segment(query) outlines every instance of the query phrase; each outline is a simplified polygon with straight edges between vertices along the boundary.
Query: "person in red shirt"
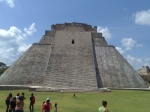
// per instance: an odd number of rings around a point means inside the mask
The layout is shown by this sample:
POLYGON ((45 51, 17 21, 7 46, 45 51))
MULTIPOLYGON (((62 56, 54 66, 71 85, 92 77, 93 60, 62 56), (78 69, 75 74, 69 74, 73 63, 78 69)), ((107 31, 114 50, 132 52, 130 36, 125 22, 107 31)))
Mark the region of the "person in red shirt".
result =
POLYGON ((42 108, 41 107, 42 112, 44 112, 44 107, 45 101, 43 101, 42 108))
POLYGON ((50 111, 52 108, 52 103, 51 105, 50 100, 51 99, 47 98, 45 103, 44 106, 44 112, 50 112, 50 111))

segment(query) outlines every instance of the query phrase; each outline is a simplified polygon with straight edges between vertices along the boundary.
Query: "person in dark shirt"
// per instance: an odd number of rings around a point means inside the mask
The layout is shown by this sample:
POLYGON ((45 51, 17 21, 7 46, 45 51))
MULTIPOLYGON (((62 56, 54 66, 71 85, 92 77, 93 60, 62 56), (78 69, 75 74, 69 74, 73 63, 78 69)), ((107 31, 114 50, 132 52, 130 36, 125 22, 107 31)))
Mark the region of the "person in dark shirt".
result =
POLYGON ((11 99, 12 99, 12 93, 9 93, 9 94, 6 99, 5 101, 6 105, 6 112, 8 112, 11 99))
POLYGON ((31 93, 30 101, 30 105, 29 106, 30 112, 34 112, 34 108, 35 98, 33 93, 31 93))
POLYGON ((9 108, 9 112, 15 112, 16 101, 16 97, 13 97, 13 99, 10 103, 9 108))
POLYGON ((22 93, 23 100, 26 99, 25 96, 25 95, 26 94, 22 93))

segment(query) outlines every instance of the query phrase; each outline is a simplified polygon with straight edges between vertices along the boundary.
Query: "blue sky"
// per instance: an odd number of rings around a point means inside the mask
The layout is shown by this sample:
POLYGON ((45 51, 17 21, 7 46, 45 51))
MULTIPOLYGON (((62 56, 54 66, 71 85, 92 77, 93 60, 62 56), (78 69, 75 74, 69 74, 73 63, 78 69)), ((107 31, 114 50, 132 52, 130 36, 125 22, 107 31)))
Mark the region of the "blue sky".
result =
POLYGON ((89 24, 93 26, 98 26, 98 32, 102 32, 104 36, 108 43, 115 46, 116 48, 127 60, 135 69, 139 69, 143 66, 150 66, 150 51, 149 53, 150 43, 150 0, 0 0, 0 54, 1 54, 0 58, 0 62, 4 62, 8 65, 10 65, 24 52, 34 43, 39 42, 42 36, 45 32, 45 30, 50 30, 50 26, 53 24, 68 22, 76 22, 85 23, 89 24))

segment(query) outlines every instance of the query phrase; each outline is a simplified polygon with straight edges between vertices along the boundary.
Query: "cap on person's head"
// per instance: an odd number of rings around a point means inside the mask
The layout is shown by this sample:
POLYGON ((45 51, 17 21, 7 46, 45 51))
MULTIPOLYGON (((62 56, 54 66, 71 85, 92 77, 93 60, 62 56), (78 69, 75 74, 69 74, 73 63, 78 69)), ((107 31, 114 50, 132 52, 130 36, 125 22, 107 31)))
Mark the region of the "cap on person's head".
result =
POLYGON ((46 101, 50 101, 49 97, 48 99, 47 97, 46 101))
POLYGON ((31 93, 32 96, 35 94, 31 93))

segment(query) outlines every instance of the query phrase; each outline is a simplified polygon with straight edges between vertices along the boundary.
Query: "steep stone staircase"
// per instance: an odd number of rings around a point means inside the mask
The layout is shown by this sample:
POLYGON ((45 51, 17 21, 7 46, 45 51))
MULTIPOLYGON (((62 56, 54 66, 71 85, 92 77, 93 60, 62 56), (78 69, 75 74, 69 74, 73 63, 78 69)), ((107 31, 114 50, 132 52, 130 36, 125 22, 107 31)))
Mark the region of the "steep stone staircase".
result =
POLYGON ((75 32, 77 33, 72 32, 72 33, 64 31, 60 31, 56 33, 54 40, 53 48, 51 54, 51 58, 50 56, 49 62, 45 76, 45 80, 44 85, 49 85, 50 87, 63 88, 74 88, 93 89, 97 89, 97 85, 95 69, 94 63, 93 52, 92 46, 91 37, 90 33, 85 32, 79 33, 81 32, 75 32), (71 42, 73 38, 75 42, 75 44, 72 44, 71 42), (82 41, 79 40, 84 40, 82 41))

